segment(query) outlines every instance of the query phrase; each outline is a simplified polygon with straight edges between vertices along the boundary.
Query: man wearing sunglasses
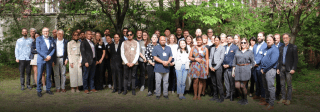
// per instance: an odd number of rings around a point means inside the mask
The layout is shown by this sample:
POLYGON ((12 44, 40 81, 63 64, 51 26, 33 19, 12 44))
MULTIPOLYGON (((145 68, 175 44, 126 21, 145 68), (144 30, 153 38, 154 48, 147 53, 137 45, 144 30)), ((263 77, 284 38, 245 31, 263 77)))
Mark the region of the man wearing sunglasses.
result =
POLYGON ((135 40, 133 38, 134 35, 132 31, 128 31, 127 34, 128 40, 124 41, 121 46, 121 57, 123 61, 124 78, 124 90, 123 95, 125 95, 127 94, 127 90, 130 86, 130 83, 132 83, 132 95, 136 95, 135 90, 135 81, 136 71, 138 63, 138 60, 140 51, 139 47, 140 49, 139 43, 135 40))

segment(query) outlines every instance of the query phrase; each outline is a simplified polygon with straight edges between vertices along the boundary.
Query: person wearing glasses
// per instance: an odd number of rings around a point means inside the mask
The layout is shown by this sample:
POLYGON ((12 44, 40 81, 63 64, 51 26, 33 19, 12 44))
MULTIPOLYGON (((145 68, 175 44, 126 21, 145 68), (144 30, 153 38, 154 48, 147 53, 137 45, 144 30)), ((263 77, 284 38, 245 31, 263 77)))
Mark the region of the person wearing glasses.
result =
POLYGON ((129 40, 124 41, 121 46, 121 57, 123 61, 124 79, 124 90, 123 95, 125 95, 127 94, 127 90, 130 86, 130 83, 132 83, 132 95, 136 95, 135 90, 135 84, 136 78, 135 80, 136 74, 136 73, 140 51, 140 46, 139 42, 133 39, 134 34, 133 33, 133 32, 129 30, 127 33, 128 39, 129 40))
POLYGON ((214 37, 213 32, 213 30, 211 28, 207 30, 208 44, 210 45, 214 44, 211 42, 212 37, 214 37))
POLYGON ((234 57, 232 66, 233 68, 232 73, 232 77, 234 77, 235 81, 235 85, 241 95, 242 99, 239 101, 238 102, 239 104, 244 105, 248 104, 246 84, 251 77, 251 69, 254 65, 255 64, 254 60, 254 56, 252 50, 249 50, 247 46, 248 44, 248 42, 246 38, 242 38, 240 43, 241 45, 240 49, 237 50, 234 57))

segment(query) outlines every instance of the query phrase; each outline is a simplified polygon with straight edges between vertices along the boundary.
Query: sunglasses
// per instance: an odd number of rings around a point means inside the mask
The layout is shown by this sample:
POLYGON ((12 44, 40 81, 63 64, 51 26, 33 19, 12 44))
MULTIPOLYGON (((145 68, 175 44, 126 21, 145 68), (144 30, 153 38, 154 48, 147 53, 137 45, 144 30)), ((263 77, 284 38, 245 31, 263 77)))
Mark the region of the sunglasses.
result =
POLYGON ((133 36, 133 34, 128 34, 128 36, 133 36))
POLYGON ((248 42, 241 42, 241 44, 246 44, 248 42))

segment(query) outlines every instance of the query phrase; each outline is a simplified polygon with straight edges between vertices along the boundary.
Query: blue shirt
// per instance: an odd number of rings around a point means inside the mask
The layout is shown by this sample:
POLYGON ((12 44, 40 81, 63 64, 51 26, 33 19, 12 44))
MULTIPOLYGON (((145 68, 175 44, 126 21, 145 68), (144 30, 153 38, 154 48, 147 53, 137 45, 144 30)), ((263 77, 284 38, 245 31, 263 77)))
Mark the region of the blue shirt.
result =
MULTIPOLYGON (((172 52, 170 47, 169 46, 165 46, 165 49, 163 49, 161 45, 158 45, 154 47, 152 54, 152 56, 155 56, 159 58, 164 61, 168 61, 171 56, 172 58, 172 52)), ((154 71, 154 72, 165 73, 169 73, 170 70, 169 67, 170 66, 164 67, 162 63, 155 62, 154 71)))
POLYGON ((285 59, 287 51, 288 46, 284 46, 283 51, 283 64, 285 64, 285 59))
POLYGON ((274 45, 272 45, 269 49, 268 47, 263 50, 263 58, 261 60, 261 69, 263 69, 263 72, 266 73, 272 68, 276 68, 277 66, 277 64, 279 56, 279 52, 278 48, 274 45))
POLYGON ((15 58, 18 60, 30 60, 31 48, 31 44, 32 46, 33 39, 29 38, 27 38, 21 37, 23 38, 19 38, 16 43, 15 50, 15 58))

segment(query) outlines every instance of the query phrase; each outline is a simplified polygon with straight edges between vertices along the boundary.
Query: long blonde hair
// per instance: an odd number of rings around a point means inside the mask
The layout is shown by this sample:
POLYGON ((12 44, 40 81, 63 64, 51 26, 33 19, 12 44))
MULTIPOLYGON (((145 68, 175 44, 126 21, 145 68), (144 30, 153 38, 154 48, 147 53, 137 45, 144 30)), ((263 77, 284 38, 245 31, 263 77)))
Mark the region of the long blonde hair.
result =
POLYGON ((100 34, 100 39, 101 40, 97 41, 97 36, 95 36, 94 41, 95 44, 98 45, 96 44, 102 45, 103 43, 103 39, 102 41, 101 37, 102 39, 101 34, 100 32, 96 32, 96 34, 94 35, 100 34))

